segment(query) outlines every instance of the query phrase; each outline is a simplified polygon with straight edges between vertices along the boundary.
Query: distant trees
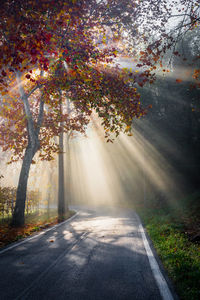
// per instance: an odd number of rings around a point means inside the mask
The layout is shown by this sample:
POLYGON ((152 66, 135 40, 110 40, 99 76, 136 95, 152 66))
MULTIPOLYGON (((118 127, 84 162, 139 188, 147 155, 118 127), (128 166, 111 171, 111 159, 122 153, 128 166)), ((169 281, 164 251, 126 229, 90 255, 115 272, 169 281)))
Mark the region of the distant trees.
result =
POLYGON ((152 108, 142 122, 137 123, 134 125, 145 140, 149 142, 154 149, 164 158, 168 165, 163 164, 159 165, 168 177, 170 173, 170 180, 174 181, 176 187, 180 189, 181 192, 198 189, 200 182, 199 170, 200 158, 200 124, 199 101, 199 89, 189 89, 191 81, 182 81, 181 83, 177 84, 174 77, 166 77, 168 76, 157 79, 153 85, 147 86, 140 90, 142 102, 146 105, 152 103, 152 108), (171 170, 167 168, 171 166, 171 170))

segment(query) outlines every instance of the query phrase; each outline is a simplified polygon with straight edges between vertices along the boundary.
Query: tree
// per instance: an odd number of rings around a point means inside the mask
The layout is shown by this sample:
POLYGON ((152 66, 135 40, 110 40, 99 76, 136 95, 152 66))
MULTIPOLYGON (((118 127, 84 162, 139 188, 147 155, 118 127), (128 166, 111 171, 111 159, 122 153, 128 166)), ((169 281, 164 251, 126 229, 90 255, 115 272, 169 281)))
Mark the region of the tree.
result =
MULTIPOLYGON (((5 150, 11 146, 15 147, 14 154, 19 157, 23 155, 23 161, 17 192, 17 199, 12 224, 15 225, 21 225, 24 221, 24 212, 27 184, 29 171, 32 160, 39 147, 44 148, 46 142, 50 140, 51 136, 46 136, 39 131, 42 124, 44 116, 44 108, 45 96, 47 96, 47 92, 44 88, 45 84, 45 79, 42 83, 44 71, 48 71, 50 60, 47 56, 58 56, 56 49, 56 41, 53 37, 53 31, 63 17, 61 1, 55 6, 47 7, 44 1, 41 6, 37 1, 29 1, 29 3, 20 1, 16 4, 11 1, 5 1, 5 7, 2 8, 1 37, 1 51, 2 55, 1 66, 1 85, 3 100, 5 104, 2 110, 2 117, 6 117, 7 120, 2 123, 2 134, 4 138, 3 145, 5 150), (23 104, 17 102, 19 115, 17 116, 17 120, 13 120, 14 104, 13 97, 22 100, 23 104), (18 86, 18 94, 13 95, 8 89, 8 84, 11 86, 14 79, 18 86), (19 128, 17 136, 13 132, 10 143, 8 135, 12 131, 11 127, 15 124, 15 121, 18 121, 19 128), (35 80, 33 76, 33 68, 39 69, 41 75, 39 79, 35 80), (30 98, 37 90, 41 90, 37 94, 37 103, 30 103, 30 98), (43 146, 39 140, 39 133, 43 135, 44 139, 43 146), (52 8, 57 14, 52 20, 52 8), (30 11, 31 3, 35 9, 34 12, 30 11), (11 11, 15 12, 14 16, 10 19, 11 11), (5 110, 9 110, 9 114, 5 114, 5 110), (26 149, 25 153, 23 154, 24 145, 26 149), (29 80, 28 84, 23 81, 29 80), (20 117, 24 114, 21 122, 20 117), (10 83, 8 77, 12 78, 10 83), (7 27, 6 31, 3 29, 7 27)), ((77 27, 68 13, 72 11, 71 6, 64 5, 65 9, 68 10, 65 14, 65 21, 68 17, 66 26, 71 22, 75 29, 77 27)), ((42 158, 51 159, 50 152, 56 150, 55 145, 50 144, 48 150, 42 158)), ((76 4, 73 10, 78 11, 76 4)))
MULTIPOLYGON (((39 150, 39 158, 48 160, 52 160, 52 153, 60 151, 59 147, 52 138, 72 129, 83 133, 88 123, 92 110, 96 110, 102 121, 108 141, 112 141, 110 134, 114 133, 118 135, 120 131, 130 132, 133 118, 142 116, 146 112, 141 108, 140 97, 134 84, 138 81, 137 77, 131 76, 127 70, 122 71, 117 67, 112 67, 108 65, 117 54, 114 48, 100 47, 95 41, 96 37, 104 32, 104 28, 94 18, 88 19, 87 1, 80 2, 72 0, 67 2, 59 1, 53 2, 49 1, 21 1, 15 2, 7 0, 0 10, 2 18, 0 24, 0 52, 1 56, 0 65, 1 72, 0 81, 0 88, 3 97, 2 101, 0 133, 2 139, 1 143, 3 150, 12 149, 13 155, 11 160, 23 159, 17 192, 16 204, 12 221, 12 226, 20 226, 24 224, 24 212, 28 177, 31 164, 35 155, 39 150), (74 106, 76 113, 69 118, 68 114, 60 111, 62 101, 69 97, 74 106), (55 70, 61 65, 65 65, 65 70, 56 74, 55 70)), ((148 71, 144 76, 144 81, 148 80, 148 71)))
MULTIPOLYGON (((152 19, 154 21, 151 27, 151 34, 154 38, 148 38, 149 31, 147 29, 147 34, 145 33, 142 39, 144 42, 142 51, 140 51, 138 61, 139 61, 138 66, 148 68, 154 80, 155 78, 154 73, 157 68, 160 68, 164 73, 168 70, 163 66, 165 62, 165 57, 170 55, 168 64, 172 63, 174 59, 177 60, 176 56, 182 58, 182 61, 188 62, 188 65, 193 66, 193 79, 197 80, 193 87, 200 87, 200 71, 198 67, 199 55, 199 51, 197 51, 192 63, 189 56, 188 58, 186 51, 180 50, 180 43, 184 43, 185 37, 192 32, 198 32, 200 21, 200 8, 198 0, 186 0, 172 1, 169 5, 168 1, 162 0, 159 2, 157 12, 153 13, 151 17, 147 19, 147 25, 152 19)), ((196 36, 196 47, 199 44, 198 33, 196 36)), ((180 82, 178 78, 177 82, 180 82)))

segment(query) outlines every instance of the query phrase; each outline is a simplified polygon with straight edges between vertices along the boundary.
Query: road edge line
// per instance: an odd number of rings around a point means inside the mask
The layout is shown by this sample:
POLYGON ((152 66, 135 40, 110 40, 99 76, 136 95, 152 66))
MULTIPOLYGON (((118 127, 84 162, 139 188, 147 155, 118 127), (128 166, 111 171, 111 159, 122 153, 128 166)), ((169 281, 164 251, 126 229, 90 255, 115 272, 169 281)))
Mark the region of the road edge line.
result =
POLYGON ((142 236, 143 242, 148 258, 152 272, 156 282, 162 298, 164 300, 174 300, 174 298, 163 275, 160 270, 159 266, 153 253, 151 249, 148 241, 143 227, 140 221, 139 223, 139 230, 142 236))
POLYGON ((23 244, 35 238, 40 236, 41 235, 45 234, 45 233, 54 229, 66 223, 67 223, 73 219, 78 215, 79 215, 79 211, 74 210, 76 213, 72 216, 66 220, 60 223, 53 226, 42 231, 37 234, 33 235, 35 236, 28 237, 24 239, 23 240, 23 241, 16 242, 16 243, 2 250, 0 250, 0 255, 8 251, 14 249, 12 248, 18 247, 18 246, 23 244))

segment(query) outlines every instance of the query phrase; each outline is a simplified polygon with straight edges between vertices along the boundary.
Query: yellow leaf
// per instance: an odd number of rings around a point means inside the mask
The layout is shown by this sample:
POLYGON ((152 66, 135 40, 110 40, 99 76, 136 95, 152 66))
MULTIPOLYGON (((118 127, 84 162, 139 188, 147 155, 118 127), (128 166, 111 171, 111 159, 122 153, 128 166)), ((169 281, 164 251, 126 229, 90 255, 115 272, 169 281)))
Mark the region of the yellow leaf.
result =
POLYGON ((126 126, 125 131, 126 132, 130 130, 131 126, 126 126))

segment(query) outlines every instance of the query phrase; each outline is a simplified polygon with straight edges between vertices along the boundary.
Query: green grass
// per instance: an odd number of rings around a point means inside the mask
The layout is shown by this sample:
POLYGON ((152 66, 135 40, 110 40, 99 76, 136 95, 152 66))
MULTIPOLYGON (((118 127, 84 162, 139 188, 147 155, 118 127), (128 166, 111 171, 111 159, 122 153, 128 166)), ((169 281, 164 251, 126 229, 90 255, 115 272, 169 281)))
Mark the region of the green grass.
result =
MULTIPOLYGON (((12 213, 11 212, 9 213, 4 215, 4 217, 1 213, 0 216, 0 224, 3 223, 9 223, 12 217, 12 213)), ((25 219, 28 218, 30 217, 28 216, 34 216, 44 214, 46 214, 46 210, 40 210, 38 213, 38 210, 36 210, 29 213, 30 214, 25 213, 25 219)))
POLYGON ((30 223, 33 224, 39 222, 43 222, 41 223, 48 222, 52 219, 56 218, 57 216, 57 210, 55 209, 51 209, 50 208, 49 213, 45 210, 44 209, 37 212, 36 212, 29 214, 25 216, 25 223, 30 224, 30 223))
MULTIPOLYGON (((42 223, 51 221, 51 220, 56 218, 58 216, 57 209, 50 209, 48 214, 47 210, 43 209, 38 210, 32 212, 28 214, 25 213, 25 224, 33 224, 38 222, 42 222, 42 223)), ((0 216, 0 224, 3 223, 10 223, 12 216, 11 214, 3 218, 4 217, 0 216)))
POLYGON ((195 300, 200 299, 200 245, 190 242, 187 236, 184 232, 184 225, 177 220, 168 213, 168 214, 163 210, 141 209, 138 212, 146 227, 148 233, 151 238, 156 249, 167 271, 169 276, 175 284, 176 291, 180 298, 186 300, 186 299, 195 300))

